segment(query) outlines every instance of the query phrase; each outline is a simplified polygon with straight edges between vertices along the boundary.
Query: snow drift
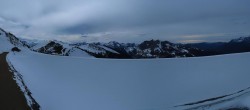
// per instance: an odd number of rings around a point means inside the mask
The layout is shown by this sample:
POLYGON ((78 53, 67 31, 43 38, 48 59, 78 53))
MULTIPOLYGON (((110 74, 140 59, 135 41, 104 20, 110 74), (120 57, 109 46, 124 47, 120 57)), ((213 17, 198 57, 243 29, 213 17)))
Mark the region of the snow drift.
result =
POLYGON ((34 97, 44 110, 76 110, 80 109, 85 110, 148 110, 187 109, 193 107, 199 107, 210 109, 214 109, 237 106, 249 106, 249 95, 248 90, 244 91, 244 94, 229 96, 231 100, 225 98, 198 104, 183 106, 177 106, 183 104, 190 103, 206 99, 227 95, 249 87, 250 83, 249 64, 250 66, 250 53, 208 57, 194 58, 162 59, 134 60, 118 60, 102 59, 53 56, 30 52, 23 52, 18 54, 9 53, 8 59, 17 71, 22 74, 25 82, 33 94, 34 97), (205 106, 204 104, 208 105, 211 104, 211 106, 205 106))

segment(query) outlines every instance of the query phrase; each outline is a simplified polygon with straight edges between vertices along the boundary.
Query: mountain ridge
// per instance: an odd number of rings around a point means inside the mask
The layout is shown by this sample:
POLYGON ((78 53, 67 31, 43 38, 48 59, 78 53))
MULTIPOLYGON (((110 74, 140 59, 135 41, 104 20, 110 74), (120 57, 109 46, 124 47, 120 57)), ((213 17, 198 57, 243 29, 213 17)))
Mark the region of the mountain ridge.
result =
POLYGON ((60 41, 54 40, 45 41, 37 42, 33 42, 28 40, 20 39, 11 33, 7 32, 0 28, 1 34, 5 34, 8 41, 15 47, 24 48, 28 48, 29 50, 41 53, 53 55, 66 56, 88 57, 105 58, 131 59, 152 58, 164 58, 187 57, 195 57, 215 55, 246 52, 250 52, 250 37, 242 37, 235 39, 233 39, 228 42, 219 42, 209 43, 205 42, 201 43, 195 43, 187 44, 173 43, 169 41, 153 40, 155 39, 143 41, 142 43, 120 43, 115 41, 111 41, 107 43, 102 43, 98 42, 92 43, 81 42, 77 43, 68 43, 60 41))

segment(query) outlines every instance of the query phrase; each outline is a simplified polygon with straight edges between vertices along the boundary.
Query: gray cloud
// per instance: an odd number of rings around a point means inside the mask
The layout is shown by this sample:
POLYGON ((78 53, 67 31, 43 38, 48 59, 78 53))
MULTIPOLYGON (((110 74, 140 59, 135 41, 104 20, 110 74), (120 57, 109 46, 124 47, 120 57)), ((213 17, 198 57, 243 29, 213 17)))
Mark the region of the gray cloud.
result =
POLYGON ((71 37, 75 39, 80 37, 72 37, 73 36, 79 36, 83 35, 89 37, 84 37, 85 40, 96 41, 106 41, 115 40, 123 42, 139 41, 149 39, 156 39, 169 40, 177 42, 194 41, 220 41, 230 39, 234 37, 238 37, 249 34, 250 24, 249 20, 250 18, 249 12, 250 14, 249 0, 154 0, 101 0, 52 0, 2 0, 0 6, 0 26, 6 28, 16 34, 23 37, 30 38, 55 39, 71 39, 64 36, 71 37), (184 36, 207 36, 205 37, 188 38, 184 36), (222 36, 221 33, 225 33, 222 36), (221 36, 215 36, 219 34, 221 36), (233 33, 238 33, 237 35, 233 33))

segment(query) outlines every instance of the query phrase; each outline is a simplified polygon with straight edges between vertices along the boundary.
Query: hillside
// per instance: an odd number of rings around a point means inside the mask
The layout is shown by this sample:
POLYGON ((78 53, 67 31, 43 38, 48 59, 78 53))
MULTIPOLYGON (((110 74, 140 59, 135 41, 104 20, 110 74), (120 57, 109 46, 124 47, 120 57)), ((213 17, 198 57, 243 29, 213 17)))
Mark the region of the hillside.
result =
POLYGON ((24 80, 42 109, 65 110, 71 109, 75 110, 80 108, 86 110, 143 110, 154 109, 158 110, 175 109, 180 110, 189 108, 204 109, 217 109, 239 107, 250 107, 249 102, 249 84, 250 84, 248 67, 250 59, 249 53, 208 57, 183 59, 181 58, 174 59, 136 60, 120 60, 98 59, 85 58, 63 57, 53 56, 30 52, 20 52, 22 53, 8 55, 8 59, 15 69, 23 75, 24 80))

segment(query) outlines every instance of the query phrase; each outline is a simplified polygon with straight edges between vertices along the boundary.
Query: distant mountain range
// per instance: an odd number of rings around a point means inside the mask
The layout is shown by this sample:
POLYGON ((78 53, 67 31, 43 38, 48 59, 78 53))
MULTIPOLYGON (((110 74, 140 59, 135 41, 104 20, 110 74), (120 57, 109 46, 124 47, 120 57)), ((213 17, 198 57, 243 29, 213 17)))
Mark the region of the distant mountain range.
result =
POLYGON ((235 39, 230 40, 232 41, 227 42, 223 42, 207 43, 200 43, 190 44, 186 44, 186 46, 193 47, 208 51, 213 55, 224 54, 237 53, 246 52, 250 52, 250 36, 248 37, 242 37, 235 39))
POLYGON ((124 58, 128 59, 131 58, 135 59, 144 58, 163 58, 184 57, 205 56, 211 53, 208 52, 194 47, 191 47, 180 44, 176 44, 166 41, 155 40, 151 40, 149 41, 145 41, 140 44, 130 43, 122 43, 114 42, 104 43, 81 43, 69 44, 57 41, 50 41, 47 43, 41 43, 41 44, 37 43, 36 45, 30 46, 32 45, 29 46, 31 50, 42 53, 55 55, 70 56, 92 56, 98 58, 124 58), (46 44, 44 45, 40 45, 42 44, 46 44))
POLYGON ((113 41, 108 43, 99 43, 101 42, 93 43, 89 43, 83 42, 71 44, 59 41, 35 41, 20 39, 16 37, 12 34, 5 31, 1 29, 2 32, 6 34, 6 36, 9 40, 8 41, 16 47, 24 47, 30 50, 41 53, 54 55, 67 56, 87 57, 106 58, 114 58, 129 59, 152 58, 163 58, 186 57, 194 57, 205 56, 225 54, 245 52, 250 52, 250 37, 241 37, 237 39, 234 39, 228 42, 203 43, 182 44, 172 43, 168 41, 153 40, 145 41, 139 44, 133 43, 121 43, 113 41))

